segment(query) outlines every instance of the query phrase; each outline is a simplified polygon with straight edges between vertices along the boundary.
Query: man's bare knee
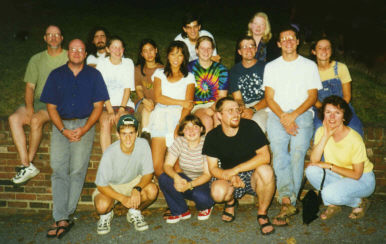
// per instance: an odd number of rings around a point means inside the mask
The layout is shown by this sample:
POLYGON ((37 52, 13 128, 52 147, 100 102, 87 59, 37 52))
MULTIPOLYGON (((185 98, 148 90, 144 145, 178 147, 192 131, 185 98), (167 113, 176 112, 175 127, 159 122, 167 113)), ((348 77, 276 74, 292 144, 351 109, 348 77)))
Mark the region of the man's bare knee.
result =
POLYGON ((216 181, 212 183, 211 188, 211 195, 214 201, 217 202, 223 202, 227 197, 230 193, 228 192, 230 191, 229 187, 225 181, 216 181))
POLYGON ((268 184, 274 181, 274 174, 273 170, 271 166, 267 164, 263 165, 260 165, 255 171, 253 175, 253 176, 256 180, 256 182, 258 181, 262 181, 263 184, 268 184))
POLYGON ((106 196, 101 193, 99 193, 99 194, 95 196, 94 201, 95 208, 98 214, 104 214, 108 212, 109 212, 113 205, 114 200, 106 196))
POLYGON ((146 200, 150 200, 151 201, 155 200, 157 198, 158 192, 159 191, 157 185, 153 183, 149 183, 144 189, 146 200))

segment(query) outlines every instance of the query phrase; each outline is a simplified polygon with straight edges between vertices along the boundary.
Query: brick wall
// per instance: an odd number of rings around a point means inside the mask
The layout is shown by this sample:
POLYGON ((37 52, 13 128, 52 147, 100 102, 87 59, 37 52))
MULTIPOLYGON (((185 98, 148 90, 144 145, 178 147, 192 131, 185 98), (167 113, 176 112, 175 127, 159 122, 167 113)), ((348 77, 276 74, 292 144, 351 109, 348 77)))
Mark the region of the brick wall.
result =
MULTIPOLYGON (((6 117, 0 117, 0 214, 8 213, 39 212, 46 212, 51 211, 52 207, 51 180, 50 182, 51 170, 49 163, 49 148, 50 140, 51 124, 45 124, 43 131, 43 138, 37 154, 33 163, 40 169, 40 174, 31 180, 25 185, 16 188, 9 180, 15 175, 15 167, 20 165, 16 148, 13 143, 9 128, 8 122, 6 117)), ((375 165, 374 171, 377 179, 377 184, 375 194, 386 194, 386 171, 385 128, 373 126, 368 126, 365 130, 365 138, 368 155, 370 159, 375 165)), ((91 200, 91 195, 95 187, 94 182, 100 158, 101 158, 101 151, 99 141, 99 129, 97 124, 97 131, 94 142, 94 145, 86 178, 80 201, 78 206, 78 210, 92 210, 93 206, 91 200)), ((251 203, 255 200, 251 197, 247 197, 243 201, 251 203)), ((157 201, 155 206, 165 205, 162 199, 157 201)), ((28 132, 28 127, 25 127, 28 132)))

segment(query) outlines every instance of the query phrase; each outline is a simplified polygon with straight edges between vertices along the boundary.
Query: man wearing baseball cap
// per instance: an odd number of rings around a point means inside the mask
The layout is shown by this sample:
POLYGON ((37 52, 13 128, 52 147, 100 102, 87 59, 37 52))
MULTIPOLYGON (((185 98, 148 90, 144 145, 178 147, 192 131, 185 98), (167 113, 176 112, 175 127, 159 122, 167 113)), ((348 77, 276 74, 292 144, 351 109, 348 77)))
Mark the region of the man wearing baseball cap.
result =
POLYGON ((110 224, 114 214, 113 209, 114 205, 119 202, 128 209, 127 218, 128 222, 134 224, 136 231, 143 231, 148 229, 148 225, 145 221, 141 211, 153 202, 156 198, 158 194, 158 187, 152 181, 154 171, 150 147, 146 140, 142 138, 137 138, 138 121, 133 115, 124 115, 120 117, 117 126, 118 136, 119 140, 110 145, 103 154, 98 170, 95 183, 97 187, 93 194, 93 199, 96 210, 100 217, 97 228, 98 234, 106 234, 110 232, 110 224))

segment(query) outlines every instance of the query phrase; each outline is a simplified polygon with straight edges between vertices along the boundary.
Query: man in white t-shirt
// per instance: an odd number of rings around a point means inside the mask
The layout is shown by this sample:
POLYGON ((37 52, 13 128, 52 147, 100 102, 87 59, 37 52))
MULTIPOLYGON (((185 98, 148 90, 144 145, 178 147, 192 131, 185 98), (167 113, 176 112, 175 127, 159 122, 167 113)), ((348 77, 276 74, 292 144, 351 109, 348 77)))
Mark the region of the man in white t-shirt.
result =
POLYGON ((303 175, 304 165, 304 158, 309 147, 311 138, 313 134, 313 114, 311 107, 317 101, 317 90, 322 87, 317 67, 314 62, 301 56, 297 52, 299 41, 296 30, 289 26, 281 30, 277 46, 281 48, 282 56, 265 65, 264 78, 265 96, 269 109, 267 125, 267 131, 273 156, 273 166, 275 171, 279 196, 279 201, 282 205, 280 213, 275 218, 273 223, 277 225, 287 225, 289 216, 296 214, 298 211, 295 206, 303 175))
POLYGON ((124 206, 129 209, 127 215, 127 221, 134 224, 136 231, 143 231, 148 229, 148 225, 142 216, 141 211, 153 202, 156 198, 158 194, 158 187, 152 181, 154 171, 152 157, 150 147, 146 140, 142 138, 137 138, 138 122, 134 116, 130 115, 124 115, 120 117, 117 125, 117 129, 120 140, 110 145, 103 154, 98 170, 95 182, 97 188, 93 194, 93 199, 96 210, 100 217, 98 222, 97 233, 102 235, 110 232, 110 224, 114 214, 113 209, 115 203, 119 202, 124 206))
POLYGON ((109 37, 109 32, 103 27, 94 27, 90 32, 88 37, 87 46, 87 50, 88 56, 86 60, 86 64, 95 68, 98 63, 98 60, 101 56, 103 59, 106 55, 106 44, 109 37))
MULTIPOLYGON (((191 61, 197 59, 198 57, 196 53, 196 43, 199 37, 203 36, 207 36, 211 37, 214 42, 214 38, 213 35, 209 32, 205 30, 201 30, 201 25, 200 18, 197 16, 187 13, 184 18, 183 20, 182 27, 182 33, 181 33, 176 36, 174 40, 177 40, 182 41, 187 45, 189 52, 190 56, 189 61, 191 61)), ((213 51, 212 61, 219 62, 220 62, 221 58, 217 53, 216 47, 213 51)))

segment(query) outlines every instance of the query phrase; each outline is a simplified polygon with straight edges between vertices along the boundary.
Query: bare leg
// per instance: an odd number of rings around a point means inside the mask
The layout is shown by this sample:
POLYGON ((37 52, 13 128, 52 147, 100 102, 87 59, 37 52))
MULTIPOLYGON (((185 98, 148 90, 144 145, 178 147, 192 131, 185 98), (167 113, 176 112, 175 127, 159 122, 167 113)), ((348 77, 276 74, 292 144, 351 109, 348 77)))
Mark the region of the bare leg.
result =
MULTIPOLYGON (((259 207, 258 208, 258 215, 267 215, 269 205, 273 197, 275 188, 275 182, 273 168, 268 165, 260 165, 254 172, 251 179, 251 184, 253 189, 254 189, 258 196, 259 207)), ((262 233, 270 233, 275 229, 271 224, 266 226, 262 228, 262 233)), ((261 226, 269 222, 270 219, 258 218, 259 225, 261 226)))
POLYGON ((30 121, 27 117, 27 111, 25 107, 23 106, 16 110, 9 118, 9 123, 12 136, 15 145, 20 157, 21 161, 23 165, 28 167, 30 162, 28 158, 27 147, 26 136, 23 127, 25 124, 29 125, 30 121))
MULTIPOLYGON (((217 202, 225 202, 229 205, 233 204, 235 200, 233 196, 234 189, 232 185, 228 181, 224 180, 217 180, 212 183, 211 188, 211 195, 214 201, 217 202)), ((234 215, 235 211, 235 207, 230 207, 225 209, 229 214, 234 215)), ((224 215, 223 214, 222 219, 222 220, 226 221, 230 221, 232 217, 224 215)))
POLYGON ((150 183, 142 190, 141 195, 141 203, 139 207, 140 210, 142 210, 146 208, 148 206, 155 201, 158 195, 158 190, 159 192, 157 185, 153 184, 155 183, 150 183))
POLYGON ((211 130, 212 130, 214 125, 213 121, 212 116, 206 115, 208 114, 204 111, 207 109, 198 109, 195 113, 196 116, 199 117, 206 129, 206 133, 207 133, 211 130))
POLYGON ((48 113, 46 110, 39 110, 38 112, 33 115, 31 120, 30 123, 30 128, 31 128, 29 136, 29 147, 28 154, 29 162, 32 162, 35 156, 40 144, 42 136, 42 131, 44 124, 50 120, 48 113))
POLYGON ((164 137, 156 137, 151 139, 151 143, 152 153, 153 163, 154 167, 155 175, 157 178, 163 173, 163 166, 165 158, 166 148, 166 142, 164 137))
POLYGON ((149 124, 149 120, 151 112, 152 111, 147 110, 144 106, 143 109, 141 113, 142 119, 142 128, 147 128, 148 124, 149 124))
POLYGON ((111 125, 109 121, 108 113, 105 111, 103 111, 101 115, 99 120, 100 124, 100 141, 102 152, 104 152, 111 143, 111 125))

